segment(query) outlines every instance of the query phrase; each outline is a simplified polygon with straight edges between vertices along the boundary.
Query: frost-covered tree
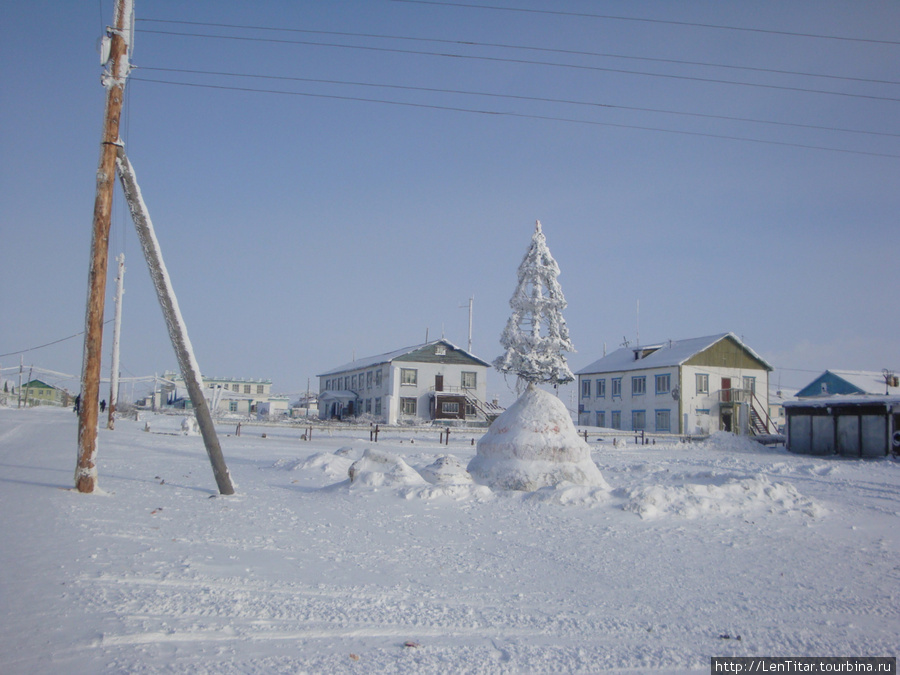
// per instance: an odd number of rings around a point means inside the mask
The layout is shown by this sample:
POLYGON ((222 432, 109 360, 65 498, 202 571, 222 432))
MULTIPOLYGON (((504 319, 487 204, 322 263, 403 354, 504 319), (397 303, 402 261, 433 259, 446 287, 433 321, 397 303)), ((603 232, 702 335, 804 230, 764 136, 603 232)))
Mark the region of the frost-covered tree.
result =
POLYGON ((575 379, 562 352, 575 352, 569 337, 568 328, 562 313, 567 304, 557 279, 560 271, 547 246, 540 221, 536 221, 535 231, 529 248, 518 269, 518 283, 509 304, 513 310, 501 337, 501 343, 506 352, 494 361, 494 366, 502 372, 515 374, 529 383, 565 384, 575 379))

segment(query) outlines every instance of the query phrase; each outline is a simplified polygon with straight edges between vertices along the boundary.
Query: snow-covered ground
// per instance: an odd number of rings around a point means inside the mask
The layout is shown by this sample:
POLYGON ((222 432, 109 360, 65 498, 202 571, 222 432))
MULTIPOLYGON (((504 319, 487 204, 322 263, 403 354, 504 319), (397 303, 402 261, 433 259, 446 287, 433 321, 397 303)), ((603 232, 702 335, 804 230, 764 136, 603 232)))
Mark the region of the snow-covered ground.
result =
POLYGON ((695 445, 616 446, 589 435, 594 458, 611 488, 546 488, 533 494, 495 491, 465 482, 460 471, 476 453, 471 434, 453 432, 449 446, 438 445, 438 432, 410 434, 382 430, 377 447, 364 435, 319 433, 303 442, 299 429, 244 427, 238 438, 232 425, 220 427, 220 441, 239 494, 219 497, 200 437, 181 435, 181 418, 151 417, 149 434, 141 421, 120 419, 115 431, 99 430, 99 494, 81 495, 71 490, 76 454, 76 418, 69 409, 0 409, 0 662, 1 673, 484 673, 709 672, 710 656, 897 656, 900 640, 900 465, 895 461, 818 460, 723 435, 695 445), (357 480, 349 485, 347 469, 368 448, 399 456, 413 469, 377 479, 379 452, 357 466, 357 480))

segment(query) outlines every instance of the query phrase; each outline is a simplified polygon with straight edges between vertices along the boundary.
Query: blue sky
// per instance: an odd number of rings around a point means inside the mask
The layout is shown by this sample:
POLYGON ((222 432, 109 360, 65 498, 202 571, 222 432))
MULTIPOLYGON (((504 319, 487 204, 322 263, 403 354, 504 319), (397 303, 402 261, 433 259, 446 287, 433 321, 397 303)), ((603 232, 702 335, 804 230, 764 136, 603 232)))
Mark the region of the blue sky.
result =
MULTIPOLYGON (((144 0, 136 4, 138 23, 122 135, 143 191, 201 368, 209 376, 270 378, 276 391, 299 393, 316 374, 351 360, 441 336, 466 345, 469 297, 474 296, 474 353, 495 359, 520 261, 538 218, 559 266, 577 370, 628 339, 652 342, 733 331, 777 368, 772 381, 799 388, 826 368, 900 370, 897 219, 900 205, 900 6, 896 2, 633 2, 506 0, 487 2, 177 2, 144 0), (252 75, 244 77, 191 73, 187 70, 252 75)), ((96 2, 3 2, 0 32, 2 63, 0 198, 4 281, 0 286, 0 366, 18 365, 20 352, 83 331, 91 221, 103 104, 97 41, 113 15, 111 0, 96 2)), ((117 189, 109 256, 127 255, 121 363, 125 375, 148 375, 177 366, 131 222, 117 189)), ((77 374, 81 369, 82 338, 24 353, 24 363, 77 374)), ((493 375, 488 394, 505 394, 503 377, 493 375)))

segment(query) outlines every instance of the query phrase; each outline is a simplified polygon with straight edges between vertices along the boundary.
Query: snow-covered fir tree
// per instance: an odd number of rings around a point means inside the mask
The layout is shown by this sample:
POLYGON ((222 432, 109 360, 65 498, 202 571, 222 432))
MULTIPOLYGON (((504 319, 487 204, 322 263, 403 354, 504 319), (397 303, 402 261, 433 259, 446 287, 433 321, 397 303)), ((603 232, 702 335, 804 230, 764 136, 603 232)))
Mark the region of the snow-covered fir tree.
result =
POLYGON ((575 379, 562 352, 575 352, 569 337, 568 327, 561 313, 567 304, 557 278, 560 272, 559 267, 549 251, 540 221, 536 221, 535 231, 529 248, 518 269, 518 283, 509 304, 513 310, 501 337, 501 343, 506 352, 494 361, 494 366, 503 373, 515 374, 529 383, 565 384, 575 379))

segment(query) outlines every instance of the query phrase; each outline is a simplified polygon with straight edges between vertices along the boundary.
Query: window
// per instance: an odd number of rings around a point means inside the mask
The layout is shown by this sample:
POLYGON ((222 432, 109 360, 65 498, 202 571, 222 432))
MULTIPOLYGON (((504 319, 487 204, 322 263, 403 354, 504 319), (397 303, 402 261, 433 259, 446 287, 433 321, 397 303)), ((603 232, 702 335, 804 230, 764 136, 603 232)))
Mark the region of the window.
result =
POLYGON ((636 431, 640 430, 644 430, 646 426, 646 418, 645 411, 641 410, 636 410, 632 412, 632 428, 636 431))
POLYGON ((244 385, 243 389, 243 393, 246 394, 250 394, 251 392, 251 385, 247 384, 248 385, 244 385))
POLYGON ((709 374, 696 373, 696 390, 698 394, 709 394, 709 374))
POLYGON ((265 389, 264 385, 257 385, 257 389, 256 394, 260 395, 265 393, 265 389))
POLYGON ((344 379, 344 387, 342 387, 346 390, 350 390, 350 376, 346 376, 342 379, 344 379))
POLYGON ((381 415, 382 411, 382 401, 381 397, 377 397, 374 401, 374 413, 377 417, 377 415, 381 415))
POLYGON ((646 394, 646 376, 636 376, 632 378, 632 396, 637 396, 646 394))
POLYGON ((405 397, 400 399, 401 405, 401 413, 405 415, 416 415, 416 407, 417 400, 414 398, 409 398, 405 397))
POLYGON ((233 384, 232 387, 233 392, 239 392, 240 390, 240 385, 236 384, 233 384))
POLYGON ((621 429, 621 411, 611 411, 611 428, 619 430, 621 429))
POLYGON ((375 371, 375 386, 377 387, 381 387, 382 385, 382 369, 381 371, 380 369, 375 371))
POLYGON ((462 388, 467 389, 472 389, 476 388, 477 380, 477 372, 461 372, 461 384, 462 388))
POLYGON ((234 413, 238 411, 238 402, 236 401, 232 401, 230 402, 229 403, 229 411, 234 413))
POLYGON ((596 411, 596 425, 599 427, 606 427, 605 416, 605 411, 596 411))
POLYGON ((743 377, 743 388, 748 391, 755 395, 756 377, 748 376, 743 377))
POLYGON ((351 379, 351 390, 353 391, 357 390, 357 375, 353 375, 351 379))
MULTIPOLYGON (((622 378, 612 378, 612 392, 611 394, 613 398, 622 396, 621 388, 622 384, 622 378)), ((618 426, 613 428, 619 428, 618 426)))
POLYGON ((372 399, 366 399, 365 404, 365 412, 367 413, 371 413, 372 411, 372 399))
POLYGON ((597 379, 596 382, 596 397, 601 398, 605 398, 606 394, 606 383, 605 379, 597 379))
POLYGON ((582 386, 581 390, 581 394, 582 398, 590 398, 591 394, 591 380, 587 379, 583 379, 581 383, 582 386))
POLYGON ((465 405, 465 416, 476 416, 477 412, 475 406, 471 402, 467 401, 465 405))
POLYGON ((435 354, 439 356, 441 356, 446 355, 447 351, 445 345, 439 344, 441 345, 436 345, 435 350, 435 354))
POLYGON ((366 375, 366 386, 367 390, 372 388, 373 380, 373 374, 370 370, 366 375))
POLYGON ((417 370, 408 368, 401 368, 401 377, 400 381, 401 385, 411 385, 413 386, 417 385, 417 370))
POLYGON ((656 410, 656 432, 668 432, 671 430, 670 425, 670 410, 656 410))
POLYGON ((452 414, 459 415, 459 402, 446 402, 442 402, 441 408, 442 414, 452 414))
POLYGON ((662 394, 669 393, 670 389, 670 374, 659 374, 655 376, 655 386, 657 395, 662 394))

